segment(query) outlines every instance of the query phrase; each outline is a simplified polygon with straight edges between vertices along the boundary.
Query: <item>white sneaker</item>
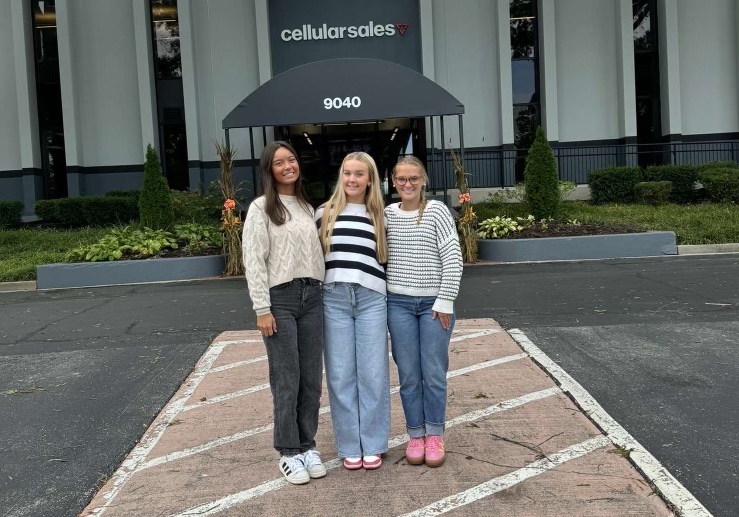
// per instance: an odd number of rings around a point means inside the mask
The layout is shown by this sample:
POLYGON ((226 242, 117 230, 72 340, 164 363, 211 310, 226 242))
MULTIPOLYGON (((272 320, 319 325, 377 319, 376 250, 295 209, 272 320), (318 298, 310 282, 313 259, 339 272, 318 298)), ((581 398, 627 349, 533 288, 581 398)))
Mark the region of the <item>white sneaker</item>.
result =
POLYGON ((305 467, 302 460, 302 455, 297 455, 293 456, 281 456, 279 463, 279 469, 282 474, 289 483, 298 485, 308 483, 311 477, 305 467))
POLYGON ((320 460, 320 453, 314 449, 311 449, 301 455, 303 464, 308 473, 310 478, 321 478, 325 476, 327 472, 326 468, 320 460))

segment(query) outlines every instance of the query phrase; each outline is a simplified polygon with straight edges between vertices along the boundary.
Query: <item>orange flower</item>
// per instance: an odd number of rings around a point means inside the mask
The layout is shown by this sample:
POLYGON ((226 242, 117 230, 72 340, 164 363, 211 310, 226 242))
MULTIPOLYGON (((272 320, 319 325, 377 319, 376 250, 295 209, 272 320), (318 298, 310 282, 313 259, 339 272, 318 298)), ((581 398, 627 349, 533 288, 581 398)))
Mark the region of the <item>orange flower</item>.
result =
POLYGON ((223 205, 226 210, 232 210, 235 208, 236 204, 234 200, 232 199, 227 199, 224 203, 224 205, 223 205))
POLYGON ((467 193, 465 193, 459 194, 459 199, 460 203, 463 203, 470 202, 470 195, 468 191, 467 193))

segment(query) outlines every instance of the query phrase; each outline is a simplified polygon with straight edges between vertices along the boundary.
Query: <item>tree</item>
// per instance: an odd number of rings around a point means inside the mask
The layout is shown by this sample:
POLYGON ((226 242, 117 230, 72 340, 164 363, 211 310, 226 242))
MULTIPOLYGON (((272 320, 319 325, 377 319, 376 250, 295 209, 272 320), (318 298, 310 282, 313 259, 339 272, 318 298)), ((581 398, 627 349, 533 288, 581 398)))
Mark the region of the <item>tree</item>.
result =
POLYGON ((555 158, 542 128, 538 127, 536 131, 536 137, 529 151, 524 174, 525 182, 525 198, 531 213, 538 219, 544 219, 555 216, 558 210, 560 201, 559 184, 555 158))
POLYGON ((157 154, 151 145, 148 144, 144 169, 143 185, 141 189, 139 201, 140 220, 142 225, 154 229, 165 229, 172 225, 174 218, 171 195, 167 182, 162 173, 160 162, 157 154))

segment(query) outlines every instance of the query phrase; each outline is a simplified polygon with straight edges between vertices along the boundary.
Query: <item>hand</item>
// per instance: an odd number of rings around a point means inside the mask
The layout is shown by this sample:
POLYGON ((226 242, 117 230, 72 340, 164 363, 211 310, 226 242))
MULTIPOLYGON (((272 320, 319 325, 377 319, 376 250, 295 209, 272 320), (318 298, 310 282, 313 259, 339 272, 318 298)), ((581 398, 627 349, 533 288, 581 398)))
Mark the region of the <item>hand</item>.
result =
POLYGON ((261 333, 265 337, 271 336, 278 331, 277 330, 276 322, 273 315, 269 312, 268 314, 257 316, 257 326, 261 333))
POLYGON ((451 321, 451 314, 443 313, 432 311, 432 320, 436 319, 437 315, 440 323, 445 330, 449 330, 451 321))

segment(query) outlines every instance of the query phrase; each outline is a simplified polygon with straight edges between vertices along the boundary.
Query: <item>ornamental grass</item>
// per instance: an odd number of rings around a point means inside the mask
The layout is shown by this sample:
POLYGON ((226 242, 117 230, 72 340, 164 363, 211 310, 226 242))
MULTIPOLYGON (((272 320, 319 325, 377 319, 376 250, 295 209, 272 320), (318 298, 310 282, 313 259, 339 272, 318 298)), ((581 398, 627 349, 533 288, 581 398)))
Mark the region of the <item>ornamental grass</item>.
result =
POLYGON ((457 219, 457 223, 463 260, 468 263, 474 263, 478 261, 477 228, 477 217, 472 207, 470 193, 467 178, 467 174, 460 156, 450 149, 455 173, 457 187, 460 193, 459 196, 460 207, 457 219))
POLYGON ((223 234, 223 251, 226 257, 225 276, 236 276, 244 274, 241 237, 242 233, 242 223, 236 197, 239 187, 234 185, 233 176, 233 166, 235 159, 236 151, 231 145, 227 146, 215 141, 216 151, 220 159, 220 188, 224 200, 221 221, 221 230, 223 234))

